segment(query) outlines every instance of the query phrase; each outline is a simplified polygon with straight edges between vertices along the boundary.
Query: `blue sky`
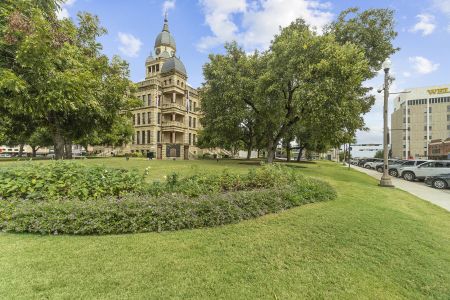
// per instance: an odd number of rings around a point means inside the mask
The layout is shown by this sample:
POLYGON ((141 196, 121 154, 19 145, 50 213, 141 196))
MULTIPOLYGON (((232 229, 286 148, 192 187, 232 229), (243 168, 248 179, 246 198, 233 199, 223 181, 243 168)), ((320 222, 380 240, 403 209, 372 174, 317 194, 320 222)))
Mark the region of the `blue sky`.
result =
MULTIPOLYGON (((189 76, 188 83, 197 88, 203 81, 202 66, 208 59, 208 53, 218 53, 223 51, 223 44, 227 41, 236 40, 249 52, 256 48, 262 50, 267 48, 273 35, 278 32, 279 26, 285 26, 295 19, 300 17, 319 29, 332 20, 344 9, 355 6, 365 9, 372 8, 390 8, 396 11, 396 28, 399 34, 394 44, 402 49, 392 57, 392 71, 396 79, 390 90, 400 90, 406 88, 450 83, 450 54, 450 0, 369 0, 365 1, 347 0, 333 0, 327 1, 313 0, 164 0, 68 0, 59 16, 76 18, 76 12, 87 11, 99 16, 103 26, 108 29, 108 34, 101 39, 106 55, 118 54, 129 62, 132 80, 139 81, 145 77, 144 61, 153 49, 155 36, 162 30, 164 10, 168 10, 170 30, 177 42, 177 54, 185 64, 189 76)), ((382 143, 382 98, 377 94, 377 102, 365 118, 370 131, 357 133, 358 143, 382 143)), ((380 76, 366 83, 376 89, 383 83, 380 76)))

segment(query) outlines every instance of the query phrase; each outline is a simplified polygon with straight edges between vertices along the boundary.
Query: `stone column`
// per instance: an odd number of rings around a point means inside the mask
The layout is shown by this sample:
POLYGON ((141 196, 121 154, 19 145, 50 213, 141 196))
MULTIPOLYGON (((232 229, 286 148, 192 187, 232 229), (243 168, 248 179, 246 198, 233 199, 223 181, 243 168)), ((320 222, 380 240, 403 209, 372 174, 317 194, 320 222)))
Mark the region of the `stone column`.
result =
POLYGON ((174 132, 172 132, 172 143, 175 144, 176 142, 176 133, 174 132))
POLYGON ((176 94, 174 91, 172 98, 172 103, 175 103, 176 101, 176 94))

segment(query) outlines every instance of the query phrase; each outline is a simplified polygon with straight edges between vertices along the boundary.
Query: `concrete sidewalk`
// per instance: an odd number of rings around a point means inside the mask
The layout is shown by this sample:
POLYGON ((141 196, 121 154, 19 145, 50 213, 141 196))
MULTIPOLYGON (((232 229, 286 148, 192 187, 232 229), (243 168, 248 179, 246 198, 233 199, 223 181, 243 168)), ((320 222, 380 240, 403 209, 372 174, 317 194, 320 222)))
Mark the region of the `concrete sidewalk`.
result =
MULTIPOLYGON (((430 202, 443 208, 450 212, 450 189, 440 190, 430 187, 426 185, 422 182, 410 182, 405 180, 401 178, 397 178, 391 177, 393 185, 397 188, 401 189, 420 198, 430 202)), ((371 170, 351 165, 352 168, 359 171, 367 174, 379 180, 381 179, 382 174, 374 170, 371 170)))

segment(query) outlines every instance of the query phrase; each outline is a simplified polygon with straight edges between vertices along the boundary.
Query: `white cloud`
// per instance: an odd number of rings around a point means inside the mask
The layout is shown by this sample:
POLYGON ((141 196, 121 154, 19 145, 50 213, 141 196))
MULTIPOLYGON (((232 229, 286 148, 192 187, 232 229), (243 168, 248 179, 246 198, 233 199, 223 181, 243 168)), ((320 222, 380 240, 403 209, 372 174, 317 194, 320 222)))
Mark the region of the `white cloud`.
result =
POLYGON ((60 20, 67 18, 70 18, 70 15, 68 9, 69 7, 73 6, 76 1, 77 0, 66 0, 61 6, 60 10, 56 11, 57 17, 60 20))
POLYGON ((414 56, 416 57, 409 57, 409 61, 413 64, 413 69, 420 74, 427 74, 432 73, 432 72, 437 70, 439 66, 439 64, 432 63, 431 61, 423 57, 419 56, 414 56))
POLYGON ((170 10, 175 8, 176 2, 176 0, 167 0, 163 2, 162 10, 163 14, 164 14, 170 10))
POLYGON ((204 51, 210 48, 221 44, 225 42, 234 40, 243 45, 245 49, 267 49, 273 36, 278 33, 280 25, 283 27, 288 25, 297 18, 302 18, 310 25, 319 29, 331 21, 333 16, 330 10, 330 3, 314 0, 256 0, 252 1, 240 0, 199 0, 204 12, 206 25, 210 28, 212 35, 203 37, 197 46, 200 51, 204 51), (237 20, 241 20, 239 24, 237 20))
POLYGON ((141 48, 142 44, 142 42, 137 38, 131 34, 130 34, 119 32, 118 35, 119 41, 121 45, 118 49, 125 55, 131 57, 136 57, 141 48))
POLYGON ((404 72, 402 73, 404 77, 408 78, 409 77, 411 76, 411 73, 406 71, 407 72, 404 72))
POLYGON ((433 0, 434 7, 439 11, 446 14, 450 16, 450 0, 433 0))
POLYGON ((435 18, 433 15, 427 14, 420 14, 416 16, 419 20, 419 22, 415 24, 413 28, 412 27, 411 32, 421 32, 423 36, 429 35, 430 34, 435 30, 436 26, 435 22, 435 18))

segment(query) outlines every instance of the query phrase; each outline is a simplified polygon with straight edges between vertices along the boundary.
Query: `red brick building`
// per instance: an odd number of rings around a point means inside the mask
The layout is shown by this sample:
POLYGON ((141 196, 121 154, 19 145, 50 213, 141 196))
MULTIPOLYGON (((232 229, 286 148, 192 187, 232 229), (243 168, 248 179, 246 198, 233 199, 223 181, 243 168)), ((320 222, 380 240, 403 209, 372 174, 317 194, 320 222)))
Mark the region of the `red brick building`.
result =
POLYGON ((428 147, 429 159, 450 159, 450 138, 447 138, 447 139, 443 141, 440 139, 437 140, 433 140, 430 142, 428 147))

